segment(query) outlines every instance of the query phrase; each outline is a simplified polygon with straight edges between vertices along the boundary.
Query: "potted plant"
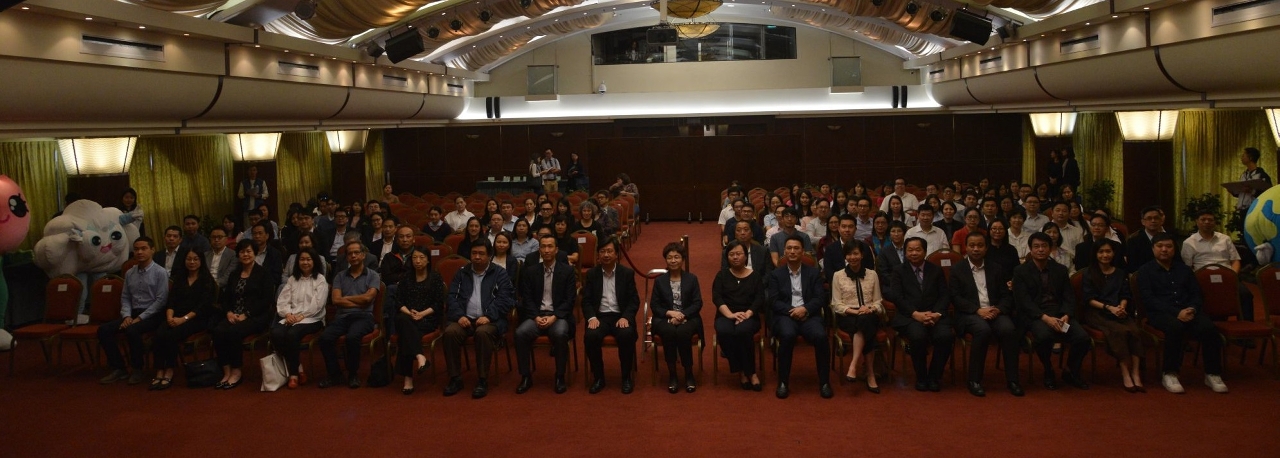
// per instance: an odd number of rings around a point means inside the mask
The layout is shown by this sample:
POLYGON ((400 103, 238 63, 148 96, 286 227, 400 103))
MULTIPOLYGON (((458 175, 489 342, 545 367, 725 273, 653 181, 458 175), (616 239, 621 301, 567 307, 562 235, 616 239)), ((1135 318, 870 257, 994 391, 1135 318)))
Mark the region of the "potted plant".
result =
POLYGON ((1081 190, 1084 206, 1087 209, 1092 210, 1102 208, 1109 208, 1108 206, 1113 201, 1115 193, 1115 183, 1111 180, 1104 179, 1102 180, 1096 180, 1090 183, 1081 190))

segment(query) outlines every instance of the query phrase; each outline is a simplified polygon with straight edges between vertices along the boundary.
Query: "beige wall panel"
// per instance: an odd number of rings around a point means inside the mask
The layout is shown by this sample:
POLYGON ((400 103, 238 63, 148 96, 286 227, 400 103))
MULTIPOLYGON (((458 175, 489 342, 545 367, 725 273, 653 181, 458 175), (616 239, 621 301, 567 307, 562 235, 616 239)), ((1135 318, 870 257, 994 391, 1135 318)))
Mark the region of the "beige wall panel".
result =
POLYGON ((0 55, 137 68, 220 75, 224 73, 223 44, 191 38, 89 21, 77 21, 53 16, 12 11, 0 15, 0 55), (164 46, 164 62, 81 53, 82 36, 87 35, 164 46))
POLYGON ((1199 95, 1181 90, 1165 78, 1157 65, 1153 48, 1138 51, 1102 56, 1095 58, 1043 66, 1038 68, 1039 81, 1048 93, 1057 98, 1069 100, 1074 103, 1088 103, 1101 100, 1120 102, 1131 100, 1154 100, 1164 97, 1198 99, 1199 95))
POLYGON ((970 105, 984 105, 983 101, 976 100, 967 90, 965 80, 961 79, 935 83, 927 87, 930 94, 935 101, 944 106, 952 107, 970 105))
POLYGON ((0 123, 11 129, 23 124, 52 123, 133 124, 157 123, 163 125, 177 125, 183 119, 198 115, 212 102, 217 91, 218 78, 214 76, 144 70, 122 67, 35 60, 0 58, 0 68, 4 69, 3 83, 0 88, 0 123))
POLYGON ((1036 69, 1022 69, 1012 71, 993 74, 978 78, 971 78, 967 79, 968 90, 979 100, 989 104, 1052 102, 1056 100, 1044 91, 1036 80, 1036 69))
POLYGON ((349 89, 344 87, 234 78, 225 78, 219 100, 207 114, 189 122, 188 126, 231 125, 262 122, 284 124, 297 123, 317 123, 338 113, 346 102, 349 89))
POLYGON ((1209 98, 1274 97, 1280 94, 1280 74, 1275 71, 1274 64, 1280 60, 1280 29, 1270 29, 1160 47, 1160 56, 1166 70, 1175 81, 1190 89, 1209 93, 1209 98))

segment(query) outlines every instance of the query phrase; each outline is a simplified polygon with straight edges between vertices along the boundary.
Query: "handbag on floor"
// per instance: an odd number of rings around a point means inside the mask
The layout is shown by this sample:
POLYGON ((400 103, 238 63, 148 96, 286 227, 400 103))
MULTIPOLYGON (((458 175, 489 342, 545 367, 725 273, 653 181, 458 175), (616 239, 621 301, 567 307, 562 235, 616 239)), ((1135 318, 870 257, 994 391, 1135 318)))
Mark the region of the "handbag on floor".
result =
POLYGON ((211 387, 217 384, 220 379, 221 372, 215 359, 209 359, 205 360, 193 361, 184 364, 184 371, 188 388, 202 388, 211 387))
POLYGON ((367 385, 372 388, 384 387, 390 383, 390 373, 391 369, 387 357, 384 355, 378 359, 371 365, 370 374, 367 380, 367 385))
POLYGON ((276 391, 286 384, 289 376, 285 364, 284 358, 277 353, 274 352, 269 355, 260 359, 262 376, 261 391, 276 391))

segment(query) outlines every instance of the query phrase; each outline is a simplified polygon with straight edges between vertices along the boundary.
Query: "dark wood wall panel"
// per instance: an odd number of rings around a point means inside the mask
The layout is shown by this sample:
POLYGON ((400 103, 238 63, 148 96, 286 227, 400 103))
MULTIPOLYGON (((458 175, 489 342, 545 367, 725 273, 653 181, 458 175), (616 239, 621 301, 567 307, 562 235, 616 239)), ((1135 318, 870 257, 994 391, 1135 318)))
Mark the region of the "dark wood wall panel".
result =
POLYGON ((333 189, 331 195, 337 198, 343 199, 342 204, 347 205, 357 199, 362 199, 366 194, 366 186, 367 178, 365 172, 365 159, 364 154, 332 154, 331 159, 331 177, 333 189))
POLYGON ((1004 180, 1021 176, 1021 116, 1016 114, 938 115, 803 118, 735 117, 633 119, 581 124, 475 125, 393 130, 386 133, 386 166, 397 189, 419 194, 427 192, 473 191, 475 181, 491 176, 525 176, 529 157, 551 147, 563 163, 571 153, 579 153, 586 164, 593 189, 601 189, 614 182, 618 173, 627 172, 641 189, 643 211, 655 219, 682 219, 702 213, 704 219, 714 218, 719 192, 731 181, 771 189, 796 183, 828 183, 846 188, 861 180, 869 187, 901 176, 916 184, 956 180, 975 181, 981 177, 1004 180), (702 136, 703 125, 717 125, 716 136, 702 136))
MULTIPOLYGON (((1151 142, 1124 142, 1122 147, 1126 177, 1140 177, 1140 179, 1128 180, 1124 190, 1124 207, 1125 222, 1131 231, 1141 227, 1141 209, 1150 205, 1161 205, 1167 214, 1171 214, 1171 210, 1174 206, 1173 163, 1174 155, 1172 141, 1153 141, 1151 142)), ((1182 226, 1183 222, 1175 222, 1170 219, 1166 222, 1168 227, 1182 226)))

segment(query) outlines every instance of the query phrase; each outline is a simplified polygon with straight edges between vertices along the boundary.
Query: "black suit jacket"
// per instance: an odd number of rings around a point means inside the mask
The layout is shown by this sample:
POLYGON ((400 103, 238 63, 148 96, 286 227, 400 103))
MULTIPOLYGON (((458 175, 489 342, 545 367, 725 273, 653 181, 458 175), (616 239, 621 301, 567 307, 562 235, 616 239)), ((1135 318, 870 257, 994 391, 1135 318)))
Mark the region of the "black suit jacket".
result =
POLYGON ((416 248, 411 246, 407 252, 401 253, 398 247, 386 254, 378 264, 378 271, 384 283, 389 284, 398 284, 410 274, 413 270, 411 263, 411 257, 416 248))
MULTIPOLYGON (((698 279, 693 273, 683 272, 681 276, 681 286, 682 312, 688 321, 700 320, 700 311, 703 304, 698 279)), ((651 295, 650 305, 653 319, 664 317, 666 312, 672 310, 673 294, 671 287, 669 274, 662 274, 655 281, 651 295)))
MULTIPOLYGON (((626 318, 634 325, 640 302, 636 285, 635 274, 633 270, 618 264, 615 268, 614 277, 615 297, 621 312, 621 318, 626 318)), ((585 280, 582 307, 582 314, 585 321, 596 316, 600 313, 600 305, 603 295, 604 275, 602 266, 596 266, 588 271, 585 280)))
POLYGON ((1046 262, 1049 275, 1050 294, 1058 300, 1058 306, 1046 309, 1037 300, 1043 291, 1039 269, 1031 259, 1016 267, 1013 276, 1014 300, 1018 313, 1027 321, 1039 320, 1044 315, 1059 317, 1066 315, 1074 317, 1077 299, 1070 281, 1067 268, 1050 259, 1046 262))
MULTIPOLYGON (((750 250, 748 264, 754 271, 763 274, 771 271, 775 268, 767 248, 753 241, 750 250)), ((727 247, 722 252, 722 262, 721 269, 728 268, 728 261, 727 256, 728 252, 727 247)))
POLYGON ((534 265, 524 266, 520 283, 520 319, 523 320, 546 315, 553 315, 562 320, 567 320, 572 328, 574 321, 573 307, 577 295, 576 284, 577 275, 574 268, 566 263, 557 261, 554 267, 552 283, 552 301, 553 311, 545 312, 540 309, 543 296, 545 265, 539 262, 534 265))
MULTIPOLYGON (((791 299, 792 295, 790 273, 790 268, 785 264, 775 269, 766 277, 766 293, 771 305, 771 309, 775 317, 786 317, 792 309, 791 299)), ((822 283, 822 274, 816 267, 801 265, 800 273, 802 289, 803 306, 807 311, 809 318, 815 318, 820 317, 823 310, 829 305, 827 299, 827 292, 822 283)))
MULTIPOLYGON (((846 265, 843 252, 844 248, 842 242, 837 238, 825 247, 823 265, 824 281, 828 284, 832 283, 835 272, 843 269, 846 265)), ((865 269, 876 270, 876 258, 871 252, 870 245, 862 244, 862 267, 865 269)))
POLYGON ((892 273, 891 286, 887 291, 886 297, 896 305, 896 314, 889 323, 893 326, 904 326, 915 321, 911 316, 916 311, 941 313, 946 318, 948 301, 950 300, 945 275, 941 268, 929 262, 924 262, 923 269, 924 283, 917 281, 915 273, 910 263, 906 262, 899 265, 892 273))
MULTIPOLYGON (((1134 234, 1129 237, 1125 243, 1125 262, 1124 269, 1133 275, 1141 267, 1154 259, 1150 239, 1146 234, 1145 228, 1139 228, 1134 234)), ((1175 233, 1170 232, 1174 237, 1174 244, 1175 254, 1173 262, 1178 263, 1184 263, 1180 255, 1181 247, 1181 242, 1175 233)))
MULTIPOLYGON (((882 290, 889 293, 893 273, 903 262, 899 257, 897 250, 891 243, 882 249, 880 253, 876 256, 875 264, 875 269, 881 282, 882 290)), ((893 298, 888 300, 894 301, 893 298)))
MULTIPOLYGON (((978 291, 970 262, 966 259, 951 267, 949 286, 952 302, 958 314, 976 314, 980 307, 978 300, 978 291)), ((1013 312, 1012 294, 1007 285, 1011 278, 1009 273, 999 264, 985 260, 984 267, 987 293, 990 304, 998 309, 1002 315, 1010 316, 1013 312)))

